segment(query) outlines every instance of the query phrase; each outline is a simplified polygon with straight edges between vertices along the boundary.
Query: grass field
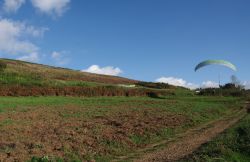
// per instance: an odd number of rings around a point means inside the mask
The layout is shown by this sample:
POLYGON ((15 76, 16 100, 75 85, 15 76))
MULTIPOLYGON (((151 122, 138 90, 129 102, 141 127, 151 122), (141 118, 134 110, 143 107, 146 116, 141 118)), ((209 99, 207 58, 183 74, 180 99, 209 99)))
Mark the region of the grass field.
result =
POLYGON ((192 155, 182 160, 179 161, 182 162, 249 162, 250 160, 250 115, 248 115, 243 119, 236 125, 221 135, 211 142, 203 146, 196 152, 192 155))
POLYGON ((38 161, 42 159, 45 161, 49 159, 53 161, 73 161, 90 160, 94 159, 101 162, 108 161, 118 156, 125 155, 128 153, 144 147, 149 144, 173 137, 177 134, 183 132, 189 128, 214 120, 229 114, 236 109, 241 107, 243 101, 239 98, 225 97, 200 97, 192 96, 188 97, 182 96, 171 96, 163 98, 137 97, 95 97, 91 98, 71 97, 0 97, 0 137, 1 141, 6 141, 0 143, 0 159, 16 160, 23 161, 33 159, 33 161, 38 161))

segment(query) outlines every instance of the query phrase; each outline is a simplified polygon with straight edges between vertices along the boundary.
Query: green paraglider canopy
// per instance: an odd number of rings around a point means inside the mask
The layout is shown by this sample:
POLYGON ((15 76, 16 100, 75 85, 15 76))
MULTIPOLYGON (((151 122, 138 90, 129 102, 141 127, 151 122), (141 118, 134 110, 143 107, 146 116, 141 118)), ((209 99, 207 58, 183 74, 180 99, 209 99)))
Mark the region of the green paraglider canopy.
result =
POLYGON ((196 71, 206 66, 211 65, 221 65, 229 68, 235 71, 237 71, 237 69, 235 65, 228 61, 222 60, 208 60, 204 61, 200 63, 195 67, 195 71, 196 71))

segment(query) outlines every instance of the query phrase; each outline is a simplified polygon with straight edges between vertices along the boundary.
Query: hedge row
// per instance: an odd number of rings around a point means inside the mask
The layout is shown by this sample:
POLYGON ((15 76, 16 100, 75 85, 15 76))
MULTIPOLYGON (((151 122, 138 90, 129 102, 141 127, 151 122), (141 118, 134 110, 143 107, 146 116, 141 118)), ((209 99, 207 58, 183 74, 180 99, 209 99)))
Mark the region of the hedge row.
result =
POLYGON ((95 87, 79 87, 75 86, 71 87, 39 87, 11 86, 0 86, 0 96, 84 96, 88 97, 97 96, 144 96, 157 97, 163 95, 174 95, 173 91, 151 90, 146 89, 142 88, 124 89, 126 88, 101 86, 95 87))

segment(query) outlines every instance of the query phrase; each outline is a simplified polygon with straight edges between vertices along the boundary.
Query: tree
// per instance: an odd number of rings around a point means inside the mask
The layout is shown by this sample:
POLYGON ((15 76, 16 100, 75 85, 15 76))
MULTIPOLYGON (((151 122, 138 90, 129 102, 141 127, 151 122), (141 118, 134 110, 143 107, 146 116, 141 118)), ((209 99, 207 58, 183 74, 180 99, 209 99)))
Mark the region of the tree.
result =
POLYGON ((220 88, 224 89, 236 89, 237 87, 237 85, 232 83, 228 83, 226 84, 220 88))

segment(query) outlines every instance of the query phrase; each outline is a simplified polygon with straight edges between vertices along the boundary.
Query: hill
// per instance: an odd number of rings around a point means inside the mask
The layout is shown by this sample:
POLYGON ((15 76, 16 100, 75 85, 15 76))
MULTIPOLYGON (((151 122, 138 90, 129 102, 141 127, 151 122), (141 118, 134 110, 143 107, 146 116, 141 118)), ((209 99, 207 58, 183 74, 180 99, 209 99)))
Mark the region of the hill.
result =
POLYGON ((173 93, 173 91, 176 87, 166 84, 162 85, 162 84, 142 82, 135 80, 116 76, 112 76, 89 73, 75 70, 33 63, 16 60, 4 59, 0 59, 0 96, 29 96, 36 95, 34 96, 45 95, 57 95, 64 96, 68 95, 75 96, 149 96, 156 96, 162 93, 173 93))
MULTIPOLYGON (((21 81, 32 81, 32 80, 37 82, 47 82, 49 81, 60 82, 60 80, 62 85, 63 83, 64 82, 77 81, 92 82, 110 84, 134 84, 138 82, 138 81, 130 79, 114 76, 103 75, 84 72, 69 69, 57 67, 50 66, 46 65, 38 64, 27 62, 16 60, 4 59, 0 59, 1 63, 3 63, 7 65, 6 69, 5 70, 5 74, 9 76, 9 79, 13 80, 12 81, 11 83, 24 83, 21 81)), ((34 84, 34 82, 29 82, 29 84, 34 84)))

